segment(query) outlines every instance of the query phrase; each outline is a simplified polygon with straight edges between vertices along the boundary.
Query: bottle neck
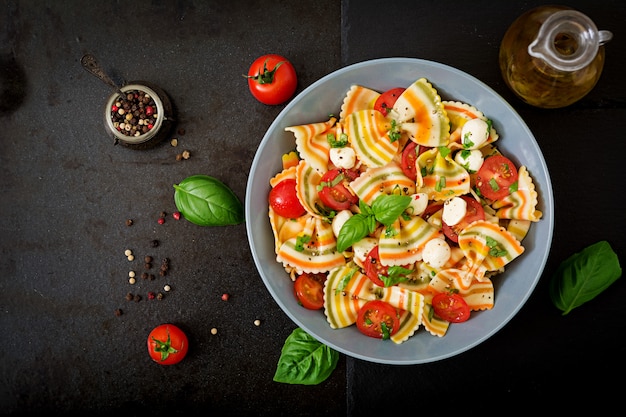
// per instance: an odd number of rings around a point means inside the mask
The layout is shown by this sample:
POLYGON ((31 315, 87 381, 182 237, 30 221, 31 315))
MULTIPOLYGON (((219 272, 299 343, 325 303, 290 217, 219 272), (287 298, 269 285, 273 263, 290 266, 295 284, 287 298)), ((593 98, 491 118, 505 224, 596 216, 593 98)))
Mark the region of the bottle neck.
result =
POLYGON ((562 71, 573 72, 589 66, 596 56, 601 45, 609 41, 612 37, 612 33, 608 31, 598 31, 594 23, 586 15, 574 10, 564 10, 553 13, 541 26, 536 38, 528 47, 528 52, 531 56, 541 59, 554 68, 562 71))

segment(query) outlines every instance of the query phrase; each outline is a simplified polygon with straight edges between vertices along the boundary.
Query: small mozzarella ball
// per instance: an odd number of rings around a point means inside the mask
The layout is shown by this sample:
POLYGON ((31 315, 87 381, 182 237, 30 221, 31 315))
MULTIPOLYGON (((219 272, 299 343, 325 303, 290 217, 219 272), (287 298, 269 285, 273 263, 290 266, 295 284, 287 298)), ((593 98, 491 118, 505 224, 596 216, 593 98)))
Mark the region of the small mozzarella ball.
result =
POLYGON ((354 150, 350 147, 346 146, 341 148, 331 148, 329 153, 331 162, 337 167, 347 169, 353 168, 356 162, 356 155, 354 150))
POLYGON ((457 224, 465 217, 467 210, 467 202, 463 199, 459 197, 454 197, 454 198, 447 200, 444 204, 442 216, 442 220, 449 226, 453 226, 457 224))
POLYGON ((422 214, 428 205, 428 194, 424 193, 418 193, 411 195, 411 202, 407 210, 409 214, 417 216, 422 214))
POLYGON ((477 149, 472 150, 464 150, 458 151, 455 155, 455 160, 458 164, 462 166, 470 173, 475 173, 479 170, 485 160, 481 151, 477 149))
POLYGON ((443 267, 449 259, 451 255, 451 250, 449 245, 444 239, 440 238, 434 238, 427 242, 423 250, 423 261, 427 263, 431 266, 435 268, 439 268, 443 267))
POLYGON ((353 244, 352 248, 353 250, 354 256, 358 261, 364 262, 367 257, 369 253, 378 243, 378 239, 369 237, 366 237, 353 244))
POLYGON ((332 229, 335 237, 338 237, 341 229, 347 220, 352 217, 352 212, 349 210, 342 210, 335 215, 332 221, 332 229))
POLYGON ((489 125, 484 120, 476 118, 468 121, 462 126, 461 139, 464 149, 478 149, 486 142, 489 136, 489 125))

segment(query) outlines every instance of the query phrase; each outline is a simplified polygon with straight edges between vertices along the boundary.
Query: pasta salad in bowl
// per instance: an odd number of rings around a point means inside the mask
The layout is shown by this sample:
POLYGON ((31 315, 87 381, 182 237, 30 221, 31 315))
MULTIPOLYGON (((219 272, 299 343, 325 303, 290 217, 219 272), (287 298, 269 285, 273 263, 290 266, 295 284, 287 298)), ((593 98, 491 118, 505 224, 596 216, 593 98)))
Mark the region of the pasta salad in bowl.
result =
POLYGON ((462 353, 496 333, 519 311, 535 288, 547 260, 553 231, 552 192, 548 169, 533 134, 513 109, 486 85, 459 70, 437 63, 411 58, 386 58, 348 66, 322 78, 298 95, 275 119, 260 144, 251 167, 245 201, 246 223, 252 255, 263 281, 277 303, 296 324, 319 341, 349 356, 380 363, 413 364, 430 362, 462 353))

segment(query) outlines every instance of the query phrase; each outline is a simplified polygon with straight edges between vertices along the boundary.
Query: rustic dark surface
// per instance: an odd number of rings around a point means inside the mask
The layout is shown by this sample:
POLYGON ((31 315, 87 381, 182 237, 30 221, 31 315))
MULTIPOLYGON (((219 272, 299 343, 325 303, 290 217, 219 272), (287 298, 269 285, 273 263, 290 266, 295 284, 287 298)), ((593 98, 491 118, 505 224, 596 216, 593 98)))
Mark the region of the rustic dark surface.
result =
POLYGON ((547 282, 562 259, 599 240, 608 240, 624 265, 626 253, 621 187, 626 146, 622 122, 626 117, 626 89, 621 75, 626 64, 626 2, 567 2, 590 16, 600 28, 613 31, 614 39, 607 44, 605 72, 594 90, 579 103, 561 110, 540 110, 520 103, 504 85, 497 66, 498 43, 513 20, 540 1, 477 2, 316 0, 292 2, 221 1, 45 2, 8 0, 0 5, 0 71, 2 86, 0 109, 0 326, 4 335, 0 358, 0 413, 4 415, 161 415, 225 413, 229 415, 367 415, 401 407, 418 412, 455 408, 494 412, 493 401, 503 399, 519 408, 536 406, 531 399, 564 392, 581 393, 578 403, 608 404, 619 401, 622 385, 608 382, 621 375, 626 347, 618 341, 625 328, 623 278, 592 302, 563 317, 548 299, 547 282), (555 234, 545 274, 525 307, 504 329, 482 344, 457 357, 426 365, 400 366, 375 364, 342 356, 332 377, 316 387, 273 383, 272 379, 283 342, 295 327, 270 296, 256 270, 250 253, 244 225, 203 228, 170 217, 175 208, 172 185, 193 174, 208 174, 223 180, 243 202, 249 167, 264 132, 284 106, 264 106, 253 99, 242 76, 257 55, 276 52, 291 58, 299 77, 298 92, 325 75, 343 66, 373 58, 404 56, 438 61, 470 73, 500 93, 524 118, 542 148, 552 178, 555 200, 555 234), (92 52, 116 81, 147 80, 165 89, 175 105, 177 148, 166 141, 153 149, 139 151, 113 145, 103 128, 103 106, 112 89, 80 68, 80 57, 92 52), (191 345, 189 356, 177 366, 161 367, 151 362, 144 343, 151 328, 163 322, 176 323, 188 333, 191 345), (143 255, 171 259, 168 276, 129 285, 128 270, 141 272, 143 255), (148 291, 162 291, 166 282, 173 288, 161 301, 147 299, 148 291), (480 392, 482 402, 458 406, 461 397, 480 392), (144 296, 139 303, 124 300, 128 292, 144 296), (190 159, 177 162, 176 154, 189 149, 190 159), (138 260, 130 263, 123 253, 131 248, 138 260), (168 214, 164 225, 156 223, 162 210, 168 214))

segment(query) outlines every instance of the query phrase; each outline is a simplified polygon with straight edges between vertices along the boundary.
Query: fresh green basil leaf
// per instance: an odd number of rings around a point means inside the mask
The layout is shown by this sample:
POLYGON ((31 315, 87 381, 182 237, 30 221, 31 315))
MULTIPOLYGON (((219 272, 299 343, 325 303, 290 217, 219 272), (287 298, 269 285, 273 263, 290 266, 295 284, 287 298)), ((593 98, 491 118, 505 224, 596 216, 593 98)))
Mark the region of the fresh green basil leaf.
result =
POLYGON ((339 359, 339 353, 331 348, 321 343, 300 328, 296 328, 287 338, 282 349, 275 374, 272 380, 282 383, 308 385, 315 385, 320 383, 327 379, 335 369, 339 359))
POLYGON ((618 258, 608 242, 600 241, 571 256, 561 263, 550 282, 550 296, 554 305, 561 310, 563 315, 567 314, 573 309, 593 299, 607 288, 622 275, 622 271, 618 258))
POLYGON ((367 236, 370 232, 369 221, 370 216, 359 213, 349 218, 342 227, 337 238, 337 251, 342 252, 344 251, 355 243, 367 236))
POLYGON ((384 225, 388 226, 397 220, 400 215, 409 205, 412 197, 403 195, 381 195, 376 198, 372 204, 372 209, 377 220, 384 225))
POLYGON ((222 226, 239 224, 244 222, 244 209, 240 201, 230 188, 215 178, 205 175, 194 175, 185 179, 178 184, 174 186, 175 191, 174 198, 177 209, 182 213, 185 219, 199 226, 222 226))

